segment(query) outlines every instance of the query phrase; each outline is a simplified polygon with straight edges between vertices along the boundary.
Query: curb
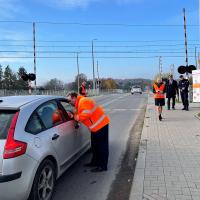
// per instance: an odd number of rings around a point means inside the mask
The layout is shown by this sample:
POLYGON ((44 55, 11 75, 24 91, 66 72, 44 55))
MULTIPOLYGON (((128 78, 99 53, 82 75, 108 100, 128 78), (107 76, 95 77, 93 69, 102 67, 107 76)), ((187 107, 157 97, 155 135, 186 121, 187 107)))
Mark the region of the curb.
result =
POLYGON ((144 184, 143 186, 144 181, 145 169, 146 163, 146 159, 147 141, 147 128, 146 128, 148 123, 147 120, 149 111, 151 110, 148 105, 148 102, 147 104, 145 116, 141 137, 140 143, 139 146, 138 156, 135 170, 132 187, 131 189, 130 196, 129 200, 142 200, 143 198, 143 192, 144 184))

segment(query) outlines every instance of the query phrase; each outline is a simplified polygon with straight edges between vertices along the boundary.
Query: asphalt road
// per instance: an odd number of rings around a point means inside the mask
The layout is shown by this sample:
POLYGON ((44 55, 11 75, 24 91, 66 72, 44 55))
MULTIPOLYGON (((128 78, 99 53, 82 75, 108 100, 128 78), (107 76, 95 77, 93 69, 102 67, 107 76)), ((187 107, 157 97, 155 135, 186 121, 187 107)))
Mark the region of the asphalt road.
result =
POLYGON ((109 163, 107 172, 96 173, 92 173, 87 169, 82 166, 90 160, 91 154, 87 153, 83 156, 68 170, 62 176, 57 182, 56 189, 54 195, 53 200, 106 200, 111 190, 112 184, 115 180, 116 176, 120 169, 120 164, 125 154, 127 142, 129 137, 130 132, 139 114, 143 108, 146 101, 147 95, 145 94, 140 95, 122 94, 114 94, 116 95, 102 96, 96 98, 97 102, 102 105, 105 109, 111 120, 110 126, 109 139, 109 163))

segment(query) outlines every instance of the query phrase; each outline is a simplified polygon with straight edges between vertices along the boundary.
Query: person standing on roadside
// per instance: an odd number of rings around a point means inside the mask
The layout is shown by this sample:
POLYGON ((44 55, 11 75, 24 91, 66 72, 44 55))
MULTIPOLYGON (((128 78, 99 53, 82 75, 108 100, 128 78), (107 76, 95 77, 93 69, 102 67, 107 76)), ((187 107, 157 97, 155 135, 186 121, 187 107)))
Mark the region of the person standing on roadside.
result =
POLYGON ((170 102, 172 98, 172 109, 175 110, 175 103, 176 95, 178 96, 179 94, 178 89, 178 85, 177 81, 173 79, 173 75, 169 75, 168 80, 166 83, 166 90, 167 106, 169 111, 170 109, 170 102))
POLYGON ((162 119, 162 113, 163 107, 165 104, 165 97, 166 87, 164 83, 162 82, 162 78, 160 77, 158 77, 156 82, 153 85, 153 90, 155 102, 155 106, 157 107, 158 117, 161 122, 162 119))
POLYGON ((183 75, 180 75, 179 87, 182 101, 183 105, 183 109, 181 110, 185 110, 188 111, 189 109, 188 93, 189 91, 189 83, 188 79, 185 79, 183 75))
POLYGON ((86 85, 86 81, 83 81, 79 89, 79 94, 85 97, 87 96, 86 85))

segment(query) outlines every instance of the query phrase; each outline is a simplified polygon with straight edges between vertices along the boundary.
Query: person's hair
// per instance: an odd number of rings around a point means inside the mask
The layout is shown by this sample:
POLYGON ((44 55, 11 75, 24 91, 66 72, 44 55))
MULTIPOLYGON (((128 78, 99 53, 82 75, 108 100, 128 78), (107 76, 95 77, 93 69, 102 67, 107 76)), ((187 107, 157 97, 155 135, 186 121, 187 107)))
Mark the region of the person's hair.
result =
POLYGON ((161 80, 162 82, 162 79, 159 75, 156 79, 156 81, 161 80))
POLYGON ((75 92, 70 92, 66 95, 68 96, 66 97, 71 96, 71 98, 75 98, 73 97, 77 98, 78 94, 75 92))
POLYGON ((172 78, 173 78, 173 75, 172 74, 168 74, 170 75, 167 77, 172 78))

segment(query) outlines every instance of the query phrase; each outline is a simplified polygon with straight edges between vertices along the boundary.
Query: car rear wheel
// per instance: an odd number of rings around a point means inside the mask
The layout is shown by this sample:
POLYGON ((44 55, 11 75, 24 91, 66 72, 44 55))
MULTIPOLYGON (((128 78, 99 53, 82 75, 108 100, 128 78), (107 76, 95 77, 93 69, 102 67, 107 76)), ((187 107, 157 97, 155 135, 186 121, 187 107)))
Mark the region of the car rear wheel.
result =
POLYGON ((32 200, 49 200, 53 197, 52 196, 54 190, 56 178, 56 170, 55 166, 52 161, 48 160, 46 160, 42 162, 42 163, 39 167, 36 173, 32 188, 31 193, 29 199, 32 200))

